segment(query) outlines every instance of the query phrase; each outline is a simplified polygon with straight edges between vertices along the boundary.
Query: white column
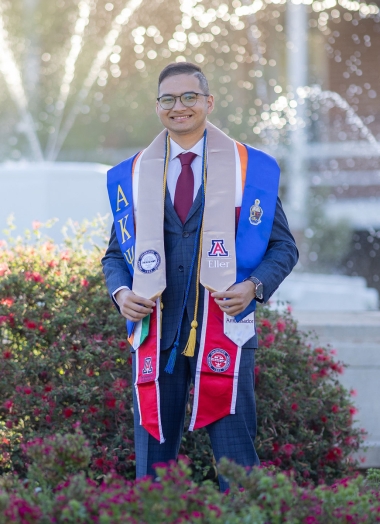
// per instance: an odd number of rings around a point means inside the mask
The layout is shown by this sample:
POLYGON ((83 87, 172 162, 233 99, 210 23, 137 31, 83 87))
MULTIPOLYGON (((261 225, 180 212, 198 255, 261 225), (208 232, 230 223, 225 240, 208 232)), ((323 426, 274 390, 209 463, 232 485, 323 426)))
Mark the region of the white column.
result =
MULTIPOLYGON (((286 163, 287 179, 287 186, 286 209, 292 229, 301 230, 305 227, 307 221, 308 177, 306 161, 304 154, 307 141, 306 128, 298 125, 296 130, 290 132, 290 145, 286 163)), ((296 96, 297 88, 307 85, 308 77, 308 40, 307 36, 308 20, 306 6, 302 4, 297 5, 289 1, 286 10, 287 58, 287 67, 288 89, 296 96)), ((297 109, 297 119, 305 121, 305 105, 298 104, 297 109)))

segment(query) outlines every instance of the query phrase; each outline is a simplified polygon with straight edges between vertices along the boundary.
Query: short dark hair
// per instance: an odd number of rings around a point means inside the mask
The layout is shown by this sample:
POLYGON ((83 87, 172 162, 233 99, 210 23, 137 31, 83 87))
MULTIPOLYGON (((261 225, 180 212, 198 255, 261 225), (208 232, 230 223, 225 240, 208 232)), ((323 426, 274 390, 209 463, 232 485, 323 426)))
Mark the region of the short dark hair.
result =
POLYGON ((209 94, 209 89, 208 82, 200 67, 198 65, 188 62, 175 62, 167 65, 161 72, 159 76, 158 83, 158 88, 159 88, 164 79, 173 76, 183 74, 191 75, 197 77, 199 81, 200 87, 204 94, 209 94))

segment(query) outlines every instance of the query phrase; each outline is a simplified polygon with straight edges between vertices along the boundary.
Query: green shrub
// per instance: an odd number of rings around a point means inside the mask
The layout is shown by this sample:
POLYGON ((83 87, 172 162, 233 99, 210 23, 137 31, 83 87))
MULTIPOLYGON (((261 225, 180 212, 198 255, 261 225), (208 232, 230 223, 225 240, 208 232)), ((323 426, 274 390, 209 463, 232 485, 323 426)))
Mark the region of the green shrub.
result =
POLYGON ((148 477, 132 482, 114 473, 108 474, 98 483, 84 474, 90 458, 80 448, 88 449, 79 430, 75 435, 59 435, 26 445, 26 458, 33 463, 28 469, 27 480, 23 482, 11 476, 5 476, 0 482, 0 524, 88 524, 92 523, 107 524, 197 524, 279 524, 287 522, 294 524, 321 524, 364 523, 371 524, 380 521, 380 494, 378 489, 370 489, 361 477, 342 480, 332 486, 300 487, 289 475, 256 467, 249 475, 242 467, 223 459, 219 470, 230 480, 231 488, 228 494, 220 494, 209 480, 199 486, 190 480, 190 471, 185 462, 156 465, 157 479, 148 477), (64 461, 72 471, 70 476, 60 465, 60 461, 51 460, 45 457, 72 457, 64 461))
MULTIPOLYGON (((114 470, 131 480, 134 475, 133 419, 132 407, 131 361, 127 345, 123 318, 118 315, 106 292, 100 265, 103 248, 85 249, 94 235, 99 235, 96 224, 75 227, 75 236, 60 247, 42 238, 38 223, 29 235, 28 243, 23 239, 3 241, 0 248, 0 421, 1 471, 15 471, 25 475, 27 463, 22 444, 27 441, 53 434, 70 432, 78 423, 92 447, 91 467, 99 476, 114 470)), ((330 482, 351 472, 357 465, 350 460, 350 453, 357 450, 362 440, 362 434, 352 423, 355 410, 348 393, 336 379, 344 367, 333 359, 332 351, 318 347, 313 350, 307 337, 299 331, 289 311, 280 313, 265 306, 258 309, 257 324, 261 339, 255 366, 258 421, 257 451, 261 459, 285 470, 293 470, 298 482, 330 482)), ((208 438, 204 430, 185 434, 180 453, 189 456, 195 480, 215 477, 215 467, 208 438)))

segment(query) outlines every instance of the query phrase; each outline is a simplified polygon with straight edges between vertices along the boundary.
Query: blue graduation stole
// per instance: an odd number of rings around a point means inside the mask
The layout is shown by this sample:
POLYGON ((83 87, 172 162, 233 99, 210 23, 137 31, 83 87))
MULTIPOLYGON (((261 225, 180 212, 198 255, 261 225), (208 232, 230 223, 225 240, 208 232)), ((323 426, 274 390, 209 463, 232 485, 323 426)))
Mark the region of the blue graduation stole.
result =
MULTIPOLYGON (((279 167, 274 158, 250 146, 245 145, 248 155, 247 171, 241 209, 236 238, 237 282, 241 282, 247 278, 261 262, 266 252, 272 228, 276 207, 280 173, 279 167)), ((107 180, 108 192, 113 215, 116 234, 125 262, 132 277, 134 272, 135 244, 135 227, 133 207, 132 176, 134 162, 137 154, 109 170, 107 180)), ((256 309, 256 302, 254 299, 244 311, 235 317, 237 322, 256 309)), ((127 321, 128 336, 132 334, 134 327, 134 322, 127 321)))

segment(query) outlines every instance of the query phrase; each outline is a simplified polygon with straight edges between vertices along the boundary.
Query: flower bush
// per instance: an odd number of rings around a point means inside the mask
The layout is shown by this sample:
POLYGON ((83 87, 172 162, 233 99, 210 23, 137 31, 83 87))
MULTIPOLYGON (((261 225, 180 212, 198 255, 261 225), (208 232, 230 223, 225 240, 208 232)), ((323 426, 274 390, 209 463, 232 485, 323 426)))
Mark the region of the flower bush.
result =
MULTIPOLYGON (((104 475, 112 470, 128 479, 134 478, 134 461, 131 362, 123 319, 113 306, 106 292, 100 265, 103 249, 91 246, 91 239, 102 236, 97 223, 72 226, 74 233, 62 246, 55 245, 41 235, 40 224, 36 224, 25 240, 8 238, 0 247, 0 472, 14 471, 24 475, 28 466, 24 443, 59 432, 69 433, 78 423, 91 446, 91 467, 97 477, 104 475)), ((352 424, 356 411, 349 393, 339 383, 338 376, 343 370, 343 364, 335 361, 331 349, 312 346, 307 336, 299 331, 290 311, 276 312, 265 306, 258 309, 257 322, 261 347, 257 350, 255 371, 258 420, 257 450, 261 459, 285 470, 293 470, 297 482, 331 482, 352 472, 357 465, 350 457, 363 441, 363 434, 352 424)), ((207 434, 203 430, 192 433, 185 432, 180 453, 190 458, 193 477, 197 481, 216 478, 216 471, 207 434)))
POLYGON ((380 500, 378 472, 371 474, 368 480, 358 477, 354 479, 343 479, 331 486, 301 487, 289 475, 276 471, 269 471, 264 468, 256 468, 248 474, 243 468, 224 459, 220 466, 220 472, 230 480, 230 493, 220 494, 210 481, 198 485, 190 480, 190 470, 185 462, 156 465, 157 478, 146 477, 135 482, 129 481, 113 472, 108 474, 98 483, 86 475, 90 454, 81 432, 77 429, 74 435, 59 435, 32 442, 25 447, 26 458, 31 464, 28 468, 26 481, 22 482, 10 474, 0 479, 0 524, 88 524, 92 523, 107 524, 177 524, 184 523, 215 524, 219 523, 230 524, 278 524, 288 522, 295 524, 308 524, 375 523, 380 521, 380 500), (66 457, 62 469, 61 457, 66 457))

